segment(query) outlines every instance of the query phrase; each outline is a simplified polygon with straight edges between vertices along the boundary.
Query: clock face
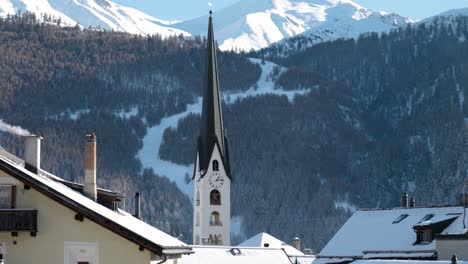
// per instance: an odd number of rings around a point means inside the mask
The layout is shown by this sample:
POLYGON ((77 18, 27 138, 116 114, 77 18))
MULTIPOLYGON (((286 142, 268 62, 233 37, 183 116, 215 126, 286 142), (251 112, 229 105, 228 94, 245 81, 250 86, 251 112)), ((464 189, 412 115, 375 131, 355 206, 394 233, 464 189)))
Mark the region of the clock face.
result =
POLYGON ((209 183, 211 187, 216 188, 220 188, 224 183, 224 178, 222 174, 218 172, 213 172, 209 177, 209 183))

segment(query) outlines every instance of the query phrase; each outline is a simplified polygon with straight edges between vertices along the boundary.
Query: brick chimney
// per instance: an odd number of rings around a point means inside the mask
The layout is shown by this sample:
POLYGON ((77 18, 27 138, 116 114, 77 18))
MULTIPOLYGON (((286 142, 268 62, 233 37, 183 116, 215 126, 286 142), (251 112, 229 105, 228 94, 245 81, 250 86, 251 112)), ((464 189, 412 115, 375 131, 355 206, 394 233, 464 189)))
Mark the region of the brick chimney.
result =
POLYGON ((86 135, 85 153, 84 164, 85 169, 84 184, 84 194, 91 199, 95 201, 97 200, 97 194, 96 171, 96 136, 93 132, 93 134, 86 135))
POLYGON ((30 171, 34 173, 38 173, 40 169, 41 153, 41 140, 44 139, 40 136, 34 135, 27 135, 29 136, 24 136, 25 140, 25 151, 24 156, 25 164, 25 168, 30 171))
POLYGON ((409 204, 409 202, 408 193, 405 192, 402 197, 402 207, 404 208, 408 208, 409 204))
POLYGON ((416 207, 416 201, 414 197, 412 197, 410 203, 410 208, 412 208, 416 207))

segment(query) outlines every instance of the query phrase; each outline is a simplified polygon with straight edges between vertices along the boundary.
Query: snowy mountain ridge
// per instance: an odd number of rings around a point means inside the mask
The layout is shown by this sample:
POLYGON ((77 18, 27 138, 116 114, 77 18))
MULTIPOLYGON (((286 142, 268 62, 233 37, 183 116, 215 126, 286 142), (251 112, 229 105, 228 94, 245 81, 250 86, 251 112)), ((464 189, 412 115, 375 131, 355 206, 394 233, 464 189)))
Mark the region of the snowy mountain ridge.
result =
POLYGON ((133 34, 152 35, 157 33, 165 37, 172 35, 184 35, 188 36, 191 34, 175 28, 170 25, 178 21, 167 21, 156 18, 133 8, 123 6, 107 0, 0 0, 0 16, 5 17, 8 15, 12 15, 28 11, 34 13, 39 19, 45 14, 52 16, 56 20, 60 19, 61 25, 72 26, 79 25, 86 27, 99 28, 109 30, 123 31, 133 34))
MULTIPOLYGON (((393 14, 367 9, 349 0, 239 0, 238 2, 215 13, 215 24, 216 36, 220 44, 220 50, 229 50, 234 49, 246 51, 261 49, 287 38, 303 34, 314 36, 314 43, 341 38, 356 37, 363 33, 370 32, 381 32, 405 25, 412 20, 393 14)), ((108 0, 0 0, 0 16, 5 16, 27 11, 35 13, 40 19, 45 13, 56 19, 60 18, 60 25, 74 26, 78 24, 84 27, 88 27, 127 32, 132 34, 151 35, 158 33, 164 37, 172 35, 206 35, 207 15, 202 17, 182 22, 161 20, 136 9, 120 5, 108 0)))
MULTIPOLYGON (((353 38, 367 32, 384 32, 411 23, 411 19, 394 14, 390 14, 380 11, 374 11, 363 7, 349 0, 253 0, 243 0, 215 13, 215 28, 221 51, 235 49, 246 51, 261 49, 287 38, 303 34, 315 36, 315 43, 340 38, 353 38)), ((207 16, 203 16, 195 19, 174 24, 177 27, 189 32, 194 35, 203 35, 205 32, 207 16)))

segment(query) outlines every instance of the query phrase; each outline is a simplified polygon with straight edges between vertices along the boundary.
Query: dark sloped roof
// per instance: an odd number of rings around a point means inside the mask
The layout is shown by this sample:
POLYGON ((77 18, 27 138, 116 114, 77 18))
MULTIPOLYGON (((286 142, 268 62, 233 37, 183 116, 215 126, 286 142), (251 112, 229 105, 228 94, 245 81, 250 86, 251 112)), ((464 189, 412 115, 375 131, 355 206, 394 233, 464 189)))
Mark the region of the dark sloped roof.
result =
POLYGON ((208 29, 207 48, 207 59, 205 80, 203 90, 202 123, 201 121, 200 134, 197 150, 199 155, 199 165, 201 171, 206 171, 208 167, 214 147, 218 144, 223 161, 224 166, 227 170, 230 168, 227 156, 226 139, 224 135, 223 120, 222 115, 220 95, 220 91, 216 51, 216 44, 214 36, 213 23, 213 19, 210 14, 208 29))

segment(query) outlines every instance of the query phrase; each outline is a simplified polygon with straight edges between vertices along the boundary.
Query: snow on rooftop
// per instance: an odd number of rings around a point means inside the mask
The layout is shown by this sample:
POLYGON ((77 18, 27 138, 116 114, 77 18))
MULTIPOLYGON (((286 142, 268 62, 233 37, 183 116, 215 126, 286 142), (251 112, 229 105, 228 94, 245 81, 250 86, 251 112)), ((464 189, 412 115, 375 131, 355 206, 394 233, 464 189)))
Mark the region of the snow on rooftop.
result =
POLYGON ((280 240, 266 233, 260 233, 238 245, 240 247, 250 247, 265 248, 284 249, 287 255, 290 256, 301 256, 305 255, 302 252, 280 240))
POLYGON ((259 248, 237 247, 192 246, 192 250, 196 253, 182 256, 181 264, 258 264, 290 264, 292 263, 284 251, 276 248, 259 248))
POLYGON ((0 161, 4 162, 14 167, 22 173, 48 187, 51 191, 55 191, 63 195, 67 198, 99 214, 107 219, 140 236, 164 248, 180 247, 187 248, 186 244, 175 238, 140 220, 128 213, 120 210, 114 211, 94 201, 58 182, 48 177, 38 175, 28 171, 21 165, 9 159, 0 153, 0 161))
POLYGON ((436 216, 435 216, 424 221, 422 221, 416 224, 415 227, 420 227, 429 226, 435 223, 437 223, 445 221, 456 218, 457 218, 463 213, 456 213, 452 214, 444 214, 436 216))
MULTIPOLYGON (((353 264, 449 264, 452 262, 450 261, 432 261, 412 260, 358 260, 353 262, 353 264)), ((467 262, 465 261, 458 261, 459 264, 464 264, 467 262)))
POLYGON ((463 217, 459 217, 463 212, 463 208, 458 206, 454 207, 428 207, 406 208, 400 208, 381 210, 358 210, 341 228, 322 250, 319 255, 322 257, 344 257, 363 256, 364 251, 368 251, 377 252, 382 251, 382 255, 387 251, 411 251, 416 252, 424 250, 435 250, 435 242, 415 245, 416 237, 413 227, 419 223, 428 215, 433 214, 434 216, 428 220, 433 222, 450 217, 457 217, 453 223, 441 233, 458 234, 463 227, 463 217))
POLYGON ((289 257, 292 263, 297 264, 312 264, 314 262, 315 258, 315 256, 313 255, 307 255, 303 256, 291 256, 289 257))

